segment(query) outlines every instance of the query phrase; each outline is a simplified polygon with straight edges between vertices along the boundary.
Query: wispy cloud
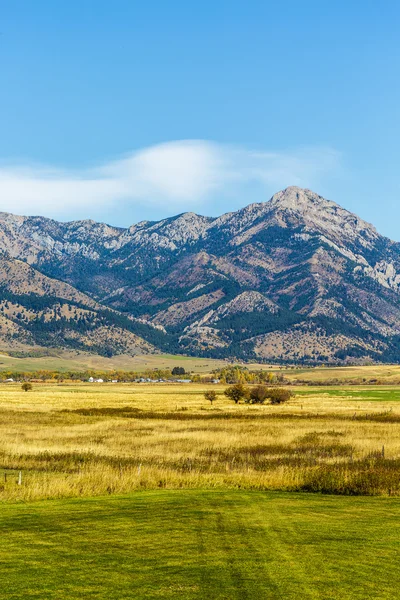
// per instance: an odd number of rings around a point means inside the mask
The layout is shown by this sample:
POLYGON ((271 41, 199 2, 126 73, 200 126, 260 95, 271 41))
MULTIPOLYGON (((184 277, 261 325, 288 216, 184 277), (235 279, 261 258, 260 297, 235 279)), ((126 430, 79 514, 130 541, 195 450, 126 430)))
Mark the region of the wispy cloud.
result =
MULTIPOLYGON (((256 151, 245 147, 220 144, 201 140, 185 140, 166 143, 149 147, 95 168, 78 170, 56 169, 49 166, 26 165, 0 166, 0 210, 22 214, 35 214, 63 218, 74 218, 79 215, 92 216, 102 209, 116 207, 122 203, 146 207, 151 205, 164 211, 199 210, 217 196, 236 196, 244 193, 253 185, 275 191, 289 185, 295 185, 311 187, 318 184, 321 178, 336 171, 340 165, 340 156, 335 150, 327 147, 305 148, 283 152, 256 151)), ((248 200, 244 195, 243 204, 248 200)))

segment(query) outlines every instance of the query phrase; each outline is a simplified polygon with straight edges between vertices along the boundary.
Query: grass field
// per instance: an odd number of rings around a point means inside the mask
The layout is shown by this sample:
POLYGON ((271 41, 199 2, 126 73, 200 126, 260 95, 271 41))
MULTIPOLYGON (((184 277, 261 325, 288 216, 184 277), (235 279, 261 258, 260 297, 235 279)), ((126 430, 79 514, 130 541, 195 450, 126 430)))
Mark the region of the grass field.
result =
POLYGON ((310 491, 346 494, 400 495, 400 391, 397 387, 296 388, 297 396, 284 406, 232 404, 223 394, 224 386, 214 386, 219 395, 213 406, 206 402, 203 395, 208 386, 169 384, 35 384, 32 392, 24 393, 18 384, 0 385, 0 501, 29 500, 128 493, 136 490, 190 488, 310 491), (22 474, 22 485, 15 484, 20 470, 22 474))
POLYGON ((0 515, 1 546, 0 597, 8 600, 39 599, 53 600, 90 598, 107 600, 169 598, 186 600, 331 599, 367 599, 392 600, 399 597, 400 581, 399 550, 400 528, 398 516, 400 508, 400 499, 327 497, 305 494, 287 494, 233 491, 169 491, 165 490, 118 497, 3 505, 0 515))
POLYGON ((325 402, 326 407, 330 400, 340 401, 341 399, 346 403, 353 403, 359 401, 363 403, 368 402, 380 402, 387 403, 390 408, 396 407, 396 402, 400 401, 400 387, 396 386, 368 386, 370 387, 358 386, 349 387, 343 386, 338 387, 314 387, 305 387, 296 389, 296 393, 298 397, 317 398, 325 402))
POLYGON ((86 353, 68 352, 61 352, 56 356, 30 357, 17 358, 0 353, 0 371, 12 370, 22 372, 34 372, 42 369, 62 372, 71 371, 79 372, 89 369, 112 371, 117 370, 140 372, 150 369, 161 368, 172 368, 176 366, 183 366, 187 372, 210 373, 211 371, 227 364, 226 361, 165 354, 143 355, 132 356, 120 355, 109 358, 86 353))
POLYGON ((399 597, 400 423, 400 389, 394 386, 296 387, 296 397, 284 406, 232 404, 223 394, 224 386, 213 386, 219 396, 212 407, 202 396, 209 386, 197 384, 85 384, 34 384, 32 392, 24 393, 19 384, 0 385, 0 598, 52 600, 89 598, 109 600, 164 598, 222 600, 241 599, 391 599, 399 597))
POLYGON ((400 365, 368 365, 366 366, 320 367, 310 368, 301 368, 287 369, 283 368, 279 371, 284 374, 289 380, 306 380, 311 382, 320 383, 326 382, 332 380, 336 380, 339 382, 350 382, 355 381, 361 384, 371 382, 385 384, 400 384, 400 365))

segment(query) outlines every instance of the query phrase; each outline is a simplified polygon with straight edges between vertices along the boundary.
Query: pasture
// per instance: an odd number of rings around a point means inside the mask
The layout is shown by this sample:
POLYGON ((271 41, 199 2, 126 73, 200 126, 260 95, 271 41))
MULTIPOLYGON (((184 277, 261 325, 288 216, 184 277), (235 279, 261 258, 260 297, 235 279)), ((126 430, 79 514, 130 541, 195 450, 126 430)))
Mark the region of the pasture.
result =
POLYGON ((308 381, 312 383, 319 384, 330 381, 336 381, 343 384, 347 383, 356 382, 360 384, 372 382, 374 384, 389 384, 400 385, 400 365, 381 365, 372 365, 345 366, 329 367, 318 367, 303 368, 299 367, 288 369, 283 368, 279 371, 292 381, 308 381))
POLYGON ((283 406, 234 404, 223 395, 224 386, 193 384, 60 384, 34 384, 32 391, 23 392, 19 384, 0 384, 0 562, 0 598, 49 600, 91 598, 106 600, 169 598, 220 600, 243 599, 395 599, 400 583, 399 552, 400 468, 400 390, 395 387, 295 387, 296 396, 283 406), (203 393, 211 387, 219 393, 213 405, 206 401, 203 393))
POLYGON ((55 356, 29 356, 17 357, 6 354, 0 354, 0 371, 34 372, 40 370, 45 370, 63 372, 73 371, 80 372, 89 369, 109 371, 120 370, 139 372, 151 369, 172 369, 175 365, 183 366, 187 372, 208 373, 227 364, 227 361, 166 354, 154 354, 130 356, 124 355, 117 355, 110 358, 89 353, 73 351, 59 351, 55 356))
POLYGON ((399 467, 400 463, 400 393, 396 387, 378 388, 296 388, 296 397, 283 406, 234 404, 223 395, 224 386, 213 386, 219 395, 212 406, 202 396, 210 386, 194 384, 35 384, 31 392, 23 392, 18 384, 0 385, 0 501, 33 500, 128 493, 137 490, 166 489, 225 489, 311 491, 350 495, 400 495, 399 467), (15 483, 21 470, 22 484, 15 483))

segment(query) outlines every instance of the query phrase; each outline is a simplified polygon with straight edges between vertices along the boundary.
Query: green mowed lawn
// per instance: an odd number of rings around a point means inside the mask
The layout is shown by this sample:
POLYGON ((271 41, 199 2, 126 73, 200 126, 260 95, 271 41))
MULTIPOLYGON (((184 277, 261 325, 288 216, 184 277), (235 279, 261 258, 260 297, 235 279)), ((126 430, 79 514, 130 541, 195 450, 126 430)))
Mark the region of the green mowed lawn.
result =
POLYGON ((392 600, 400 597, 400 499, 341 497, 278 493, 207 491, 169 491, 163 490, 120 497, 54 501, 26 504, 3 504, 0 513, 0 597, 8 599, 131 599, 168 598, 191 599, 324 599, 371 598, 392 600))

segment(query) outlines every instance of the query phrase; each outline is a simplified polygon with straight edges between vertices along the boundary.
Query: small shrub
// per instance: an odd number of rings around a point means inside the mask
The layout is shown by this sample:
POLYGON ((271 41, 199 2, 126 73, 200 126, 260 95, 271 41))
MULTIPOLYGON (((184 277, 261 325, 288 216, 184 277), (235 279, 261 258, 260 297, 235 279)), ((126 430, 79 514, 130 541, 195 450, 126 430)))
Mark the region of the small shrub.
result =
POLYGON ((246 401, 252 404, 263 404, 268 398, 272 404, 281 404, 287 401, 294 395, 291 391, 287 389, 277 388, 270 388, 264 385, 258 385, 250 390, 249 394, 246 401))
POLYGON ((249 398, 249 391, 247 387, 240 383, 231 386, 226 389, 224 393, 227 397, 235 402, 236 405, 240 400, 249 398))
POLYGON ((22 390, 26 392, 27 392, 32 390, 32 384, 27 382, 24 382, 21 387, 22 390))
POLYGON ((217 398, 217 394, 215 390, 209 390, 204 393, 204 398, 212 404, 216 399, 217 398))
POLYGON ((284 403, 294 396, 293 392, 289 389, 277 388, 270 388, 268 391, 268 397, 270 400, 271 404, 275 405, 284 403))
POLYGON ((249 396, 249 403, 263 404, 265 401, 269 396, 270 389, 266 386, 262 385, 259 385, 251 389, 249 396))

